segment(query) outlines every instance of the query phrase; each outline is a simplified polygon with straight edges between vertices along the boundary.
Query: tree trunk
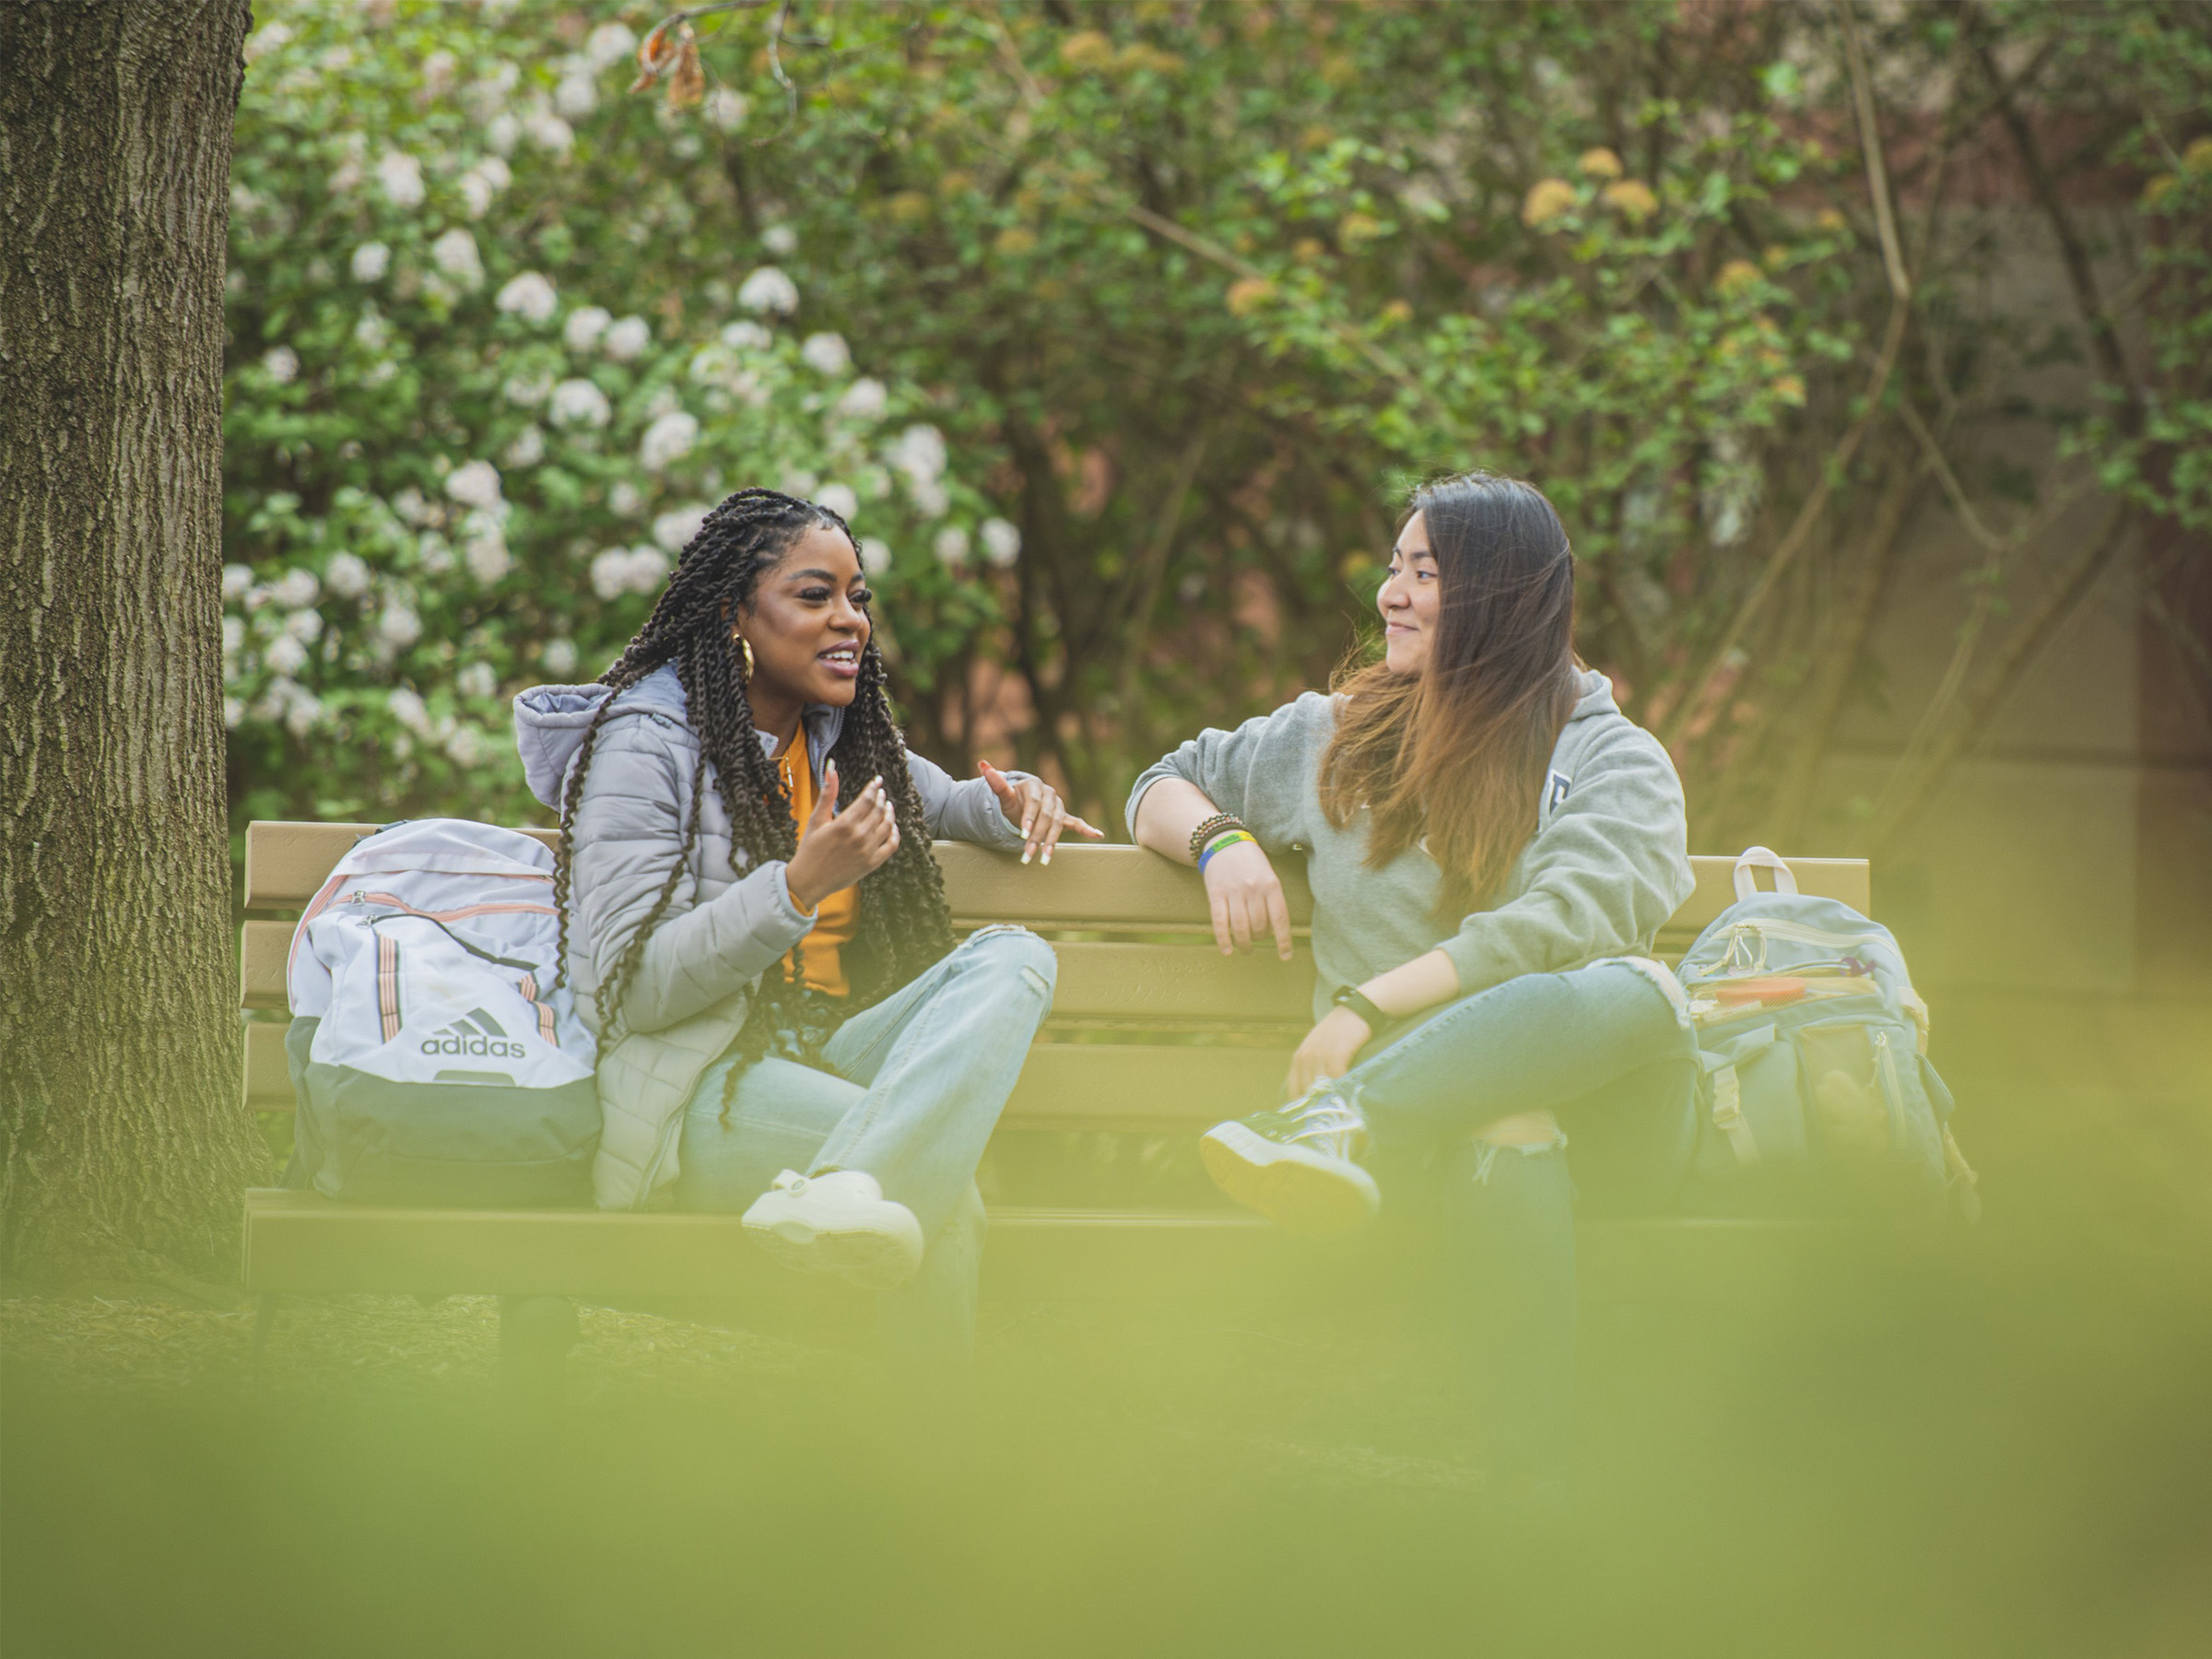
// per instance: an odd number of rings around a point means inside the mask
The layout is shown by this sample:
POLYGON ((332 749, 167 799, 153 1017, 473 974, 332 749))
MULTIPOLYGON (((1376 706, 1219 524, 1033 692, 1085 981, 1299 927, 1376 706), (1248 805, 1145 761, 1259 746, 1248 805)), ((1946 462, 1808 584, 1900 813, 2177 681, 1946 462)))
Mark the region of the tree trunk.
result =
POLYGON ((267 1155, 241 1105, 223 763, 220 653, 222 296, 229 162, 248 6, 182 0, 0 0, 0 548, 7 595, 0 606, 0 1274, 42 1280, 236 1274, 240 1189, 266 1173, 267 1155))

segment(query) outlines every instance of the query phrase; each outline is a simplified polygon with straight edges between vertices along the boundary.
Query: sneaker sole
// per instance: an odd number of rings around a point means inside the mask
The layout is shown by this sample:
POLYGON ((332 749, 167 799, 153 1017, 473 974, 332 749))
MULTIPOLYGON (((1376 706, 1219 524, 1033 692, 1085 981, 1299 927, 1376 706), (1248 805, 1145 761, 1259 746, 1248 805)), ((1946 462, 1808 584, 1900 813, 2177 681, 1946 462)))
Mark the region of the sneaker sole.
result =
POLYGON ((1235 1201, 1264 1215, 1288 1231, 1309 1237, 1324 1237, 1350 1232, 1371 1221, 1380 1210, 1380 1191, 1371 1175, 1358 1166, 1325 1158, 1298 1147, 1287 1147, 1268 1140, 1238 1123, 1229 1123, 1209 1131, 1201 1140, 1202 1161, 1217 1186, 1235 1201))
POLYGON ((762 1225, 746 1220, 746 1232, 771 1256, 783 1265, 800 1271, 825 1272, 871 1289, 891 1289, 909 1282, 919 1269, 919 1259, 900 1237, 873 1229, 818 1228, 797 1218, 784 1218, 762 1225))

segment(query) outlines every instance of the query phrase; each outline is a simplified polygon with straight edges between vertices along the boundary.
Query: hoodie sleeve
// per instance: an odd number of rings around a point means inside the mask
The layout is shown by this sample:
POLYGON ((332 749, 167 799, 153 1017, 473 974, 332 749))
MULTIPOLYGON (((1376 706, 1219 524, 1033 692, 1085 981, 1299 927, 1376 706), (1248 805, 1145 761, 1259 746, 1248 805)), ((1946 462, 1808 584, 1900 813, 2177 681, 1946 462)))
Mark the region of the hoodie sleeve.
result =
POLYGON ((671 742, 652 719, 611 721, 600 730, 573 828, 571 897, 572 947, 589 954, 597 986, 609 986, 623 954, 659 901, 672 869, 679 868, 667 907, 648 938, 626 996, 624 1013, 630 1030, 653 1031, 674 1025, 743 988, 803 938, 814 924, 789 898, 782 862, 763 863, 704 904, 696 904, 697 877, 682 855, 684 831, 690 813, 695 748, 689 741, 671 742))
POLYGON ((1580 758, 1567 794, 1523 853, 1525 886, 1515 898, 1493 910, 1474 912, 1441 947, 1454 963, 1463 994, 1473 994, 1522 974, 1561 971, 1602 956, 1642 952, 1692 889, 1684 796, 1671 759, 1656 739, 1623 718, 1616 731, 1580 758))
MULTIPOLYGON (((1018 851, 1024 843, 1018 827, 1006 818, 995 793, 982 777, 957 781, 935 763, 909 750, 907 756, 909 770, 924 808, 925 821, 932 838, 963 841, 1004 851, 1018 851)), ((1017 782, 1028 779, 1031 774, 1008 771, 1004 775, 1017 782)))
POLYGON ((1124 820, 1134 836, 1135 818, 1146 792, 1166 778, 1179 778, 1196 786, 1219 810, 1239 818, 1271 855, 1309 838, 1307 817, 1313 795, 1314 758, 1326 744, 1335 716, 1332 699, 1311 691, 1267 715, 1256 716, 1231 731, 1206 727, 1138 776, 1124 807, 1124 820))

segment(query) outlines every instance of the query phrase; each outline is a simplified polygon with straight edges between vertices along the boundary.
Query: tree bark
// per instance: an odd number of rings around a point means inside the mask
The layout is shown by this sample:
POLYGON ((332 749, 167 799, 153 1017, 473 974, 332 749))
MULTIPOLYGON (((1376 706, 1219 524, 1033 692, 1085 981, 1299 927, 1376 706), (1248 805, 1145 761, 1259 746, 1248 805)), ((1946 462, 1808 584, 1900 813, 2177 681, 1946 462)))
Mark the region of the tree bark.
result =
POLYGON ((0 0, 0 555, 6 581, 0 639, 0 1274, 36 1280, 236 1275, 240 1189, 266 1174, 267 1154, 241 1104, 223 764, 220 648, 222 297, 231 138, 249 8, 176 0, 0 0))

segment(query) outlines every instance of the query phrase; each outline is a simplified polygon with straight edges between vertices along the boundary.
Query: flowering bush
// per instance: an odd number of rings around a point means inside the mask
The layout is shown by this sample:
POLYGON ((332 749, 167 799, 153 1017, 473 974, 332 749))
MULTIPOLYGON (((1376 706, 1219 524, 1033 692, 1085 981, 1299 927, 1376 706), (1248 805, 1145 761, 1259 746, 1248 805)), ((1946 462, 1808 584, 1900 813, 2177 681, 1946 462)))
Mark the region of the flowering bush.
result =
POLYGON ((794 324, 806 311, 795 239, 777 236, 750 265, 696 227, 681 153, 746 118, 726 95, 681 118, 621 94, 637 39, 628 25, 608 20, 569 41, 546 13, 293 0, 260 9, 237 140, 229 285, 224 655, 236 818, 448 812, 513 821, 532 814, 512 751, 507 701, 522 684, 593 676, 618 652, 713 500, 752 483, 820 499, 855 523, 872 577, 891 590, 936 587, 954 613, 987 621, 991 597, 963 568, 971 536, 1000 548, 1008 529, 956 469, 924 394, 891 372, 862 373, 840 334, 794 324))

